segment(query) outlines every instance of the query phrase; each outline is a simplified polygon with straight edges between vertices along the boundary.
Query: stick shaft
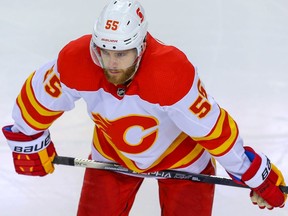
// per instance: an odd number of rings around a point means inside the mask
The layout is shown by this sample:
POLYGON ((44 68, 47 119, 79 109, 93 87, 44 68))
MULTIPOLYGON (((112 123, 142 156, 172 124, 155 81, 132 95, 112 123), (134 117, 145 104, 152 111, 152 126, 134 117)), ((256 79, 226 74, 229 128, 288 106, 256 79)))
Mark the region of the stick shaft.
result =
MULTIPOLYGON (((75 166, 76 167, 91 168, 104 170, 108 170, 122 173, 131 174, 141 177, 165 178, 177 179, 181 179, 192 180, 192 181, 205 183, 222 185, 229 186, 245 188, 250 188, 247 186, 238 184, 231 179, 223 177, 215 176, 211 175, 197 174, 180 171, 170 170, 164 170, 155 172, 147 173, 138 173, 121 166, 118 164, 112 163, 98 162, 93 160, 85 159, 74 158, 72 157, 56 156, 53 162, 54 164, 63 165, 75 166)), ((288 193, 288 186, 279 186, 283 193, 288 193)))

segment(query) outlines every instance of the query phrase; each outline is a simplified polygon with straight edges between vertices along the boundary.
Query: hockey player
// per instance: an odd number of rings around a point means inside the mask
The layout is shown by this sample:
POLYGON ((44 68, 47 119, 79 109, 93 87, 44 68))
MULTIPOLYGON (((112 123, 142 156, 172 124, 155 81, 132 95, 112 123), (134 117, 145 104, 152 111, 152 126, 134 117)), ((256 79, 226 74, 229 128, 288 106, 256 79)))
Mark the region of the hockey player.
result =
MULTIPOLYGON (((13 111, 14 124, 3 127, 3 131, 13 152, 13 157, 16 173, 35 176, 44 176, 54 171, 53 159, 57 154, 49 133, 50 125, 65 112, 74 108, 74 102, 81 98, 87 103, 88 114, 95 123, 91 158, 98 161, 116 162, 136 172, 149 172, 166 169, 173 169, 212 175, 216 172, 211 157, 215 158, 226 170, 234 180, 251 187, 251 200, 262 208, 283 207, 286 197, 279 189, 278 185, 285 185, 282 174, 269 160, 265 155, 243 145, 236 122, 206 91, 193 66, 182 52, 175 47, 165 45, 156 40, 147 30, 147 19, 140 3, 133 0, 113 0, 103 10, 96 22, 92 35, 86 35, 68 43, 60 52, 57 59, 46 64, 31 74, 26 81, 16 101, 13 111)), ((128 215, 137 192, 143 180, 142 178, 106 171, 86 169, 78 210, 78 216, 100 215, 111 216, 128 215)), ((186 180, 158 179, 160 204, 162 215, 197 215, 206 216, 211 215, 214 195, 214 186, 210 184, 196 183, 186 180)))

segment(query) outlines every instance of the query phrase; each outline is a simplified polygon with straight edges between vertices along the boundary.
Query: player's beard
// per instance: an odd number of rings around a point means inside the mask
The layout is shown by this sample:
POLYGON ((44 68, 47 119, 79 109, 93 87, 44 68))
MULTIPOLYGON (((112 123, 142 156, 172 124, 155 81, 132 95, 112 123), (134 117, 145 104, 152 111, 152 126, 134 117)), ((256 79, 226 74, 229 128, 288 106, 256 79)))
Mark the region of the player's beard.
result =
POLYGON ((126 69, 119 69, 115 70, 109 69, 104 69, 104 74, 106 78, 108 81, 109 82, 115 85, 124 84, 125 84, 126 81, 130 80, 133 76, 135 72, 136 66, 135 64, 130 67, 126 69), (110 73, 109 71, 115 72, 115 74, 110 73))

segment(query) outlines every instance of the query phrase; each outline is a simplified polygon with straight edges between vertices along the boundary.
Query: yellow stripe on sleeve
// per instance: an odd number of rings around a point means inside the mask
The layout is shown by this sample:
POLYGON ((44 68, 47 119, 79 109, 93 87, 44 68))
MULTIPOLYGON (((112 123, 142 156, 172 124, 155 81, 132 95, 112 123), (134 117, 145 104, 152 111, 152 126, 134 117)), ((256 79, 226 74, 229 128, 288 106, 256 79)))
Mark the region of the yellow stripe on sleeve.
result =
POLYGON ((34 94, 32 88, 31 89, 32 83, 32 79, 34 75, 34 73, 28 77, 26 87, 26 92, 30 102, 40 115, 45 116, 53 116, 63 113, 60 111, 50 111, 46 109, 45 109, 41 106, 40 106, 38 102, 34 96, 34 94))

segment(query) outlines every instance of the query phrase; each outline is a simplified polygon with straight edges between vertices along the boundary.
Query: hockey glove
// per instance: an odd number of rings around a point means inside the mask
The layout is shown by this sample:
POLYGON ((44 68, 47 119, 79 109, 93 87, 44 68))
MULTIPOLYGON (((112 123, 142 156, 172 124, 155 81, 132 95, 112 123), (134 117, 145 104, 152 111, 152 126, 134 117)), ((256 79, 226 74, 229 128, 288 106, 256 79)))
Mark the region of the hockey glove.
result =
POLYGON ((2 130, 12 151, 13 158, 15 169, 18 174, 37 176, 43 176, 54 171, 54 167, 52 163, 53 159, 57 154, 54 147, 53 143, 50 138, 50 134, 48 130, 42 132, 35 135, 28 136, 20 132, 16 133, 11 131, 12 125, 6 126, 2 128, 2 130))
POLYGON ((257 205, 262 209, 266 207, 271 210, 274 207, 283 207, 287 197, 287 195, 282 192, 279 188, 280 185, 285 185, 284 179, 282 173, 272 164, 271 164, 269 159, 263 154, 257 154, 253 149, 249 147, 245 147, 245 153, 249 159, 252 163, 246 172, 242 176, 242 181, 252 189, 250 194, 251 200, 253 204, 257 205))

